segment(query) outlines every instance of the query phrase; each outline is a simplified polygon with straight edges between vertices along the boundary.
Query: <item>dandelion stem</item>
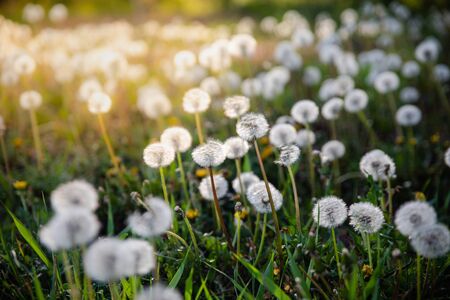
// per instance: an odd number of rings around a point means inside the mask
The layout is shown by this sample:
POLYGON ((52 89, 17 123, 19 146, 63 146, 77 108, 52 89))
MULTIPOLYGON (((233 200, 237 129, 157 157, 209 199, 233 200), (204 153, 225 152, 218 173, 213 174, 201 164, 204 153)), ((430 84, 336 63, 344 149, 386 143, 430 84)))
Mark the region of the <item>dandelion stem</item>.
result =
POLYGON ((162 187, 164 198, 167 204, 171 204, 169 202, 167 190, 165 178, 164 173, 163 167, 160 167, 159 169, 161 181, 162 187))
POLYGON ((294 201, 296 217, 296 223, 297 231, 300 232, 301 232, 300 212, 299 202, 297 189, 295 179, 291 166, 287 166, 287 168, 290 178, 292 187, 292 191, 294 196, 294 201))
POLYGON ((198 136, 199 140, 199 143, 202 144, 204 143, 204 140, 202 131, 202 127, 200 118, 200 114, 199 113, 195 113, 195 120, 197 131, 198 136))
POLYGON ((258 251, 254 264, 256 266, 258 262, 261 255, 265 240, 266 233, 267 219, 267 214, 264 214, 263 221, 263 225, 262 234, 259 246, 258 251))
POLYGON ((378 138, 375 132, 369 122, 364 112, 363 111, 359 111, 357 114, 357 115, 361 122, 363 124, 367 131, 368 132, 371 144, 373 145, 377 144, 378 140, 378 138))
POLYGON ((236 245, 237 251, 237 255, 240 255, 240 246, 241 230, 241 219, 238 213, 237 224, 237 241, 236 243, 237 247, 236 245))
POLYGON ((114 300, 120 300, 120 295, 118 289, 118 288, 115 282, 109 282, 109 287, 111 295, 111 299, 114 300))
POLYGON ((332 235, 333 243, 335 254, 337 266, 339 278, 343 277, 342 276, 340 262, 336 239, 334 227, 332 227, 331 230, 332 235))
POLYGON ((421 258, 419 254, 417 254, 416 261, 416 287, 417 291, 416 299, 419 300, 421 299, 421 258))
POLYGON ((257 156, 258 161, 261 171, 266 188, 268 195, 269 201, 271 208, 272 213, 272 217, 274 221, 276 238, 277 240, 277 251, 279 256, 280 266, 280 270, 284 269, 283 268, 282 245, 279 223, 272 196, 269 184, 265 170, 260 153, 259 146, 257 141, 256 138, 254 141, 254 145, 257 156))
POLYGON ((392 199, 393 197, 392 193, 391 180, 388 175, 387 177, 387 190, 388 196, 389 214, 389 219, 392 220, 393 214, 393 203, 392 199))
POLYGON ((116 171, 119 176, 122 176, 118 161, 113 148, 108 134, 106 128, 104 120, 102 114, 97 114, 98 118, 98 120, 102 136, 107 147, 108 152, 112 163, 116 171))
POLYGON ((365 236, 365 240, 368 254, 369 261, 369 265, 372 269, 373 268, 372 257, 371 249, 370 240, 369 234, 365 233, 363 233, 363 241, 365 236))
POLYGON ((38 167, 40 169, 42 168, 42 164, 43 158, 41 142, 39 133, 39 129, 38 125, 35 111, 32 109, 28 111, 30 112, 30 118, 31 122, 33 139, 34 143, 38 167))
POLYGON ((248 205, 247 200, 245 194, 244 183, 243 185, 241 174, 241 168, 239 159, 235 159, 235 164, 236 168, 237 176, 239 182, 240 190, 240 194, 244 204, 247 209, 248 209, 248 205))
POLYGON ((212 168, 210 167, 208 168, 210 177, 211 187, 213 194, 214 202, 217 215, 219 217, 220 225, 221 229, 224 234, 227 241, 228 246, 231 251, 234 252, 234 247, 233 249, 231 238, 226 227, 223 217, 218 198, 215 185, 212 168))
POLYGON ((66 251, 62 251, 62 256, 65 274, 67 280, 69 285, 71 297, 71 299, 80 299, 79 291, 76 287, 73 279, 73 275, 70 264, 68 256, 66 251))
POLYGON ((194 250, 197 257, 200 255, 200 252, 198 247, 197 240, 194 233, 191 225, 188 219, 185 214, 183 214, 183 218, 186 226, 190 235, 192 242, 194 246, 194 250))
POLYGON ((0 135, 0 145, 4 162, 5 166, 5 170, 8 178, 11 179, 11 175, 8 156, 6 149, 4 138, 4 135, 0 135))
POLYGON ((187 203, 187 205, 192 204, 194 207, 194 204, 191 198, 190 198, 187 186, 186 178, 184 169, 181 156, 181 153, 177 151, 176 153, 177 159, 178 167, 180 171, 181 179, 183 190, 187 203))

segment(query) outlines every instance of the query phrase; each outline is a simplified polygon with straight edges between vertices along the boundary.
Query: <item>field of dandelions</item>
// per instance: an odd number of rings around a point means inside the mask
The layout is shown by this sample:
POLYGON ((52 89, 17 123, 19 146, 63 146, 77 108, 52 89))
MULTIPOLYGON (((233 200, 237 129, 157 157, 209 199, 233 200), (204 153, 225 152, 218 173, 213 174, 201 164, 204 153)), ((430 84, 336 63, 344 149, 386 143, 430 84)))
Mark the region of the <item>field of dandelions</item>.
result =
POLYGON ((342 10, 333 17, 325 12, 306 18, 296 9, 277 16, 245 17, 232 22, 148 21, 137 23, 122 21, 70 24, 70 11, 61 3, 46 11, 40 5, 28 4, 23 9, 23 23, 0 17, 1 113, 0 124, 1 162, 0 299, 11 299, 311 299, 448 299, 450 274, 450 234, 448 229, 450 198, 450 92, 450 15, 448 11, 413 12, 395 1, 388 6, 368 4, 342 10))

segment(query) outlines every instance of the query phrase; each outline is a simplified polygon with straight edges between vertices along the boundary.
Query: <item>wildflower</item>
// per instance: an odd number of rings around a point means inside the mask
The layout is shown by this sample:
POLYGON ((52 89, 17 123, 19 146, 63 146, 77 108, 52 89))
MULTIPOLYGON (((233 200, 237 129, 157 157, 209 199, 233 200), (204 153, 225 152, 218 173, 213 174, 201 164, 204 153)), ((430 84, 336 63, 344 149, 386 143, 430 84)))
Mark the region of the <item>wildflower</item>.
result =
POLYGON ((438 64, 434 66, 433 71, 433 75, 436 80, 441 83, 443 83, 447 82, 450 78, 450 68, 446 65, 442 64, 438 64))
POLYGON ((29 55, 25 53, 21 53, 23 54, 18 55, 14 60, 13 68, 15 73, 19 75, 29 75, 33 73, 35 71, 36 67, 36 63, 34 59, 29 55))
POLYGON ((155 283, 157 284, 152 285, 152 287, 144 289, 136 296, 136 300, 182 300, 183 298, 180 293, 176 290, 171 288, 166 287, 159 283, 155 283))
POLYGON ((256 50, 257 43, 255 39, 255 38, 248 34, 239 34, 232 36, 232 37, 228 44, 228 50, 231 55, 240 58, 252 58, 256 50))
POLYGON ((199 215, 199 210, 197 209, 188 209, 185 214, 186 216, 189 220, 193 220, 197 218, 199 215))
POLYGON ((162 116, 168 115, 172 110, 172 105, 166 94, 157 86, 149 85, 151 86, 145 86, 139 89, 138 93, 137 106, 138 110, 142 113, 148 118, 152 119, 156 119, 162 116))
MULTIPOLYGON (((229 188, 227 180, 221 175, 214 175, 214 180, 216 189, 217 197, 219 198, 223 198, 227 193, 229 188)), ((204 199, 209 200, 214 200, 213 192, 211 186, 210 178, 205 178, 200 182, 199 189, 200 193, 204 199)))
POLYGON ((291 115, 295 120, 296 121, 301 124, 307 124, 315 122, 317 119, 319 114, 319 110, 317 106, 313 101, 309 100, 301 100, 297 102, 296 102, 292 108, 291 111, 291 115))
POLYGON ((315 143, 315 139, 316 140, 314 132, 310 130, 306 129, 302 129, 297 132, 297 136, 296 137, 295 142, 300 148, 304 148, 315 143))
POLYGON ((100 228, 100 223, 95 215, 90 211, 84 208, 71 208, 73 209, 60 211, 39 231, 39 236, 41 241, 46 247, 52 251, 55 251, 63 249, 70 249, 87 243, 93 240, 97 235, 100 228))
POLYGON ((350 225, 352 225, 357 232, 364 233, 368 233, 370 234, 379 231, 384 222, 384 217, 381 209, 375 206, 368 202, 359 202, 351 205, 349 209, 350 225))
POLYGON ((225 101, 223 105, 225 115, 229 118, 238 118, 242 115, 248 112, 248 111, 250 107, 250 99, 244 96, 232 96, 234 97, 229 97, 225 99, 225 101))
POLYGON ((255 183, 260 181, 260 178, 257 176, 252 172, 245 172, 241 174, 241 179, 244 191, 241 191, 240 185, 239 178, 236 177, 232 182, 232 186, 235 192, 238 193, 246 193, 246 192, 251 185, 255 183))
POLYGON ((145 238, 150 237, 157 236, 164 233, 171 227, 173 218, 172 211, 169 205, 162 199, 158 197, 148 197, 145 199, 145 203, 147 210, 145 213, 134 212, 133 214, 128 217, 128 223, 133 233, 145 238))
POLYGON ((415 50, 415 56, 418 61, 423 63, 434 62, 436 61, 439 55, 441 48, 441 47, 438 41, 434 38, 427 38, 418 45, 415 50))
POLYGON ((361 270, 364 275, 364 278, 368 278, 372 275, 373 271, 373 268, 370 266, 366 264, 364 264, 362 268, 362 270, 361 270))
POLYGON ((313 86, 318 84, 321 80, 321 76, 322 76, 319 68, 313 66, 309 66, 304 69, 304 73, 302 79, 303 83, 307 86, 313 86))
POLYGON ((88 100, 88 108, 91 113, 96 114, 102 114, 106 113, 110 110, 112 103, 111 99, 106 93, 99 91, 92 93, 88 100))
POLYGON ((389 178, 395 177, 396 168, 395 164, 391 158, 381 150, 376 149, 371 151, 367 153, 361 158, 360 163, 360 169, 363 174, 367 177, 371 176, 375 181, 381 180, 385 181, 389 178))
MULTIPOLYGON (((251 185, 248 189, 246 194, 249 201, 259 213, 271 213, 271 208, 268 195, 265 184, 265 182, 261 181, 251 185)), ((268 183, 271 192, 275 210, 279 210, 283 202, 283 197, 279 190, 274 187, 271 183, 268 183)))
POLYGON ((208 170, 204 168, 199 168, 201 169, 197 169, 195 173, 196 176, 201 178, 207 176, 208 174, 208 170))
POLYGON ((188 90, 185 94, 183 98, 183 108, 186 112, 194 114, 194 113, 198 113, 206 111, 209 107, 211 100, 210 95, 206 92, 203 90, 199 88, 195 88, 188 90))
POLYGON ((50 20, 54 23, 60 23, 66 20, 68 16, 68 11, 67 7, 64 4, 58 3, 54 5, 53 5, 49 11, 48 15, 50 20))
POLYGON ((276 124, 270 129, 269 138, 271 144, 278 148, 288 145, 295 143, 296 133, 295 127, 289 124, 276 124))
POLYGON ((251 142, 266 135, 269 129, 268 123, 266 119, 262 114, 252 113, 248 113, 243 115, 241 119, 237 122, 236 127, 237 134, 243 139, 247 141, 251 142))
POLYGON ((13 187, 18 190, 23 190, 27 188, 28 184, 27 182, 22 180, 18 180, 13 183, 13 187))
POLYGON ((156 264, 155 259, 153 247, 145 240, 133 239, 128 239, 121 241, 117 250, 117 255, 120 259, 117 260, 117 269, 120 270, 122 276, 126 276, 143 275, 148 274, 153 268, 154 270, 156 264))
POLYGON ((351 113, 355 113, 360 111, 366 108, 368 103, 368 96, 366 92, 360 89, 354 89, 354 90, 348 93, 345 98, 344 103, 345 110, 351 113))
POLYGON ((52 192, 50 197, 51 201, 52 207, 56 212, 60 212, 66 210, 70 210, 74 208, 84 208, 88 210, 93 211, 97 209, 98 205, 98 195, 96 189, 89 183, 84 180, 74 180, 60 185, 52 192))
POLYGON ((145 163, 152 168, 158 168, 165 167, 171 164, 175 158, 175 152, 173 148, 169 145, 162 143, 154 143, 148 145, 143 152, 143 158, 145 163))
POLYGON ((42 98, 41 94, 36 91, 32 90, 24 92, 20 95, 20 104, 23 109, 28 110, 33 110, 39 107, 42 103, 42 98))
POLYGON ((220 141, 211 139, 206 143, 196 147, 192 153, 192 157, 196 164, 204 168, 216 167, 223 163, 226 158, 226 149, 224 145, 220 141))
POLYGON ((397 110, 396 115, 396 120, 399 125, 408 127, 416 125, 420 122, 422 117, 422 113, 419 108, 413 105, 412 105, 406 104, 408 105, 404 105, 397 110))
POLYGON ((299 159, 300 153, 300 149, 295 145, 285 145, 287 146, 282 146, 280 149, 280 154, 279 159, 274 162, 283 166, 289 166, 293 164, 299 159))
POLYGON ((400 100, 405 103, 410 103, 417 102, 420 96, 419 92, 418 91, 415 87, 404 87, 400 92, 400 100))
POLYGON ((323 145, 321 151, 321 155, 323 159, 324 157, 326 161, 333 161, 340 158, 344 156, 346 150, 344 144, 341 142, 337 140, 331 140, 323 145))
POLYGON ((398 77, 395 73, 388 71, 380 73, 376 76, 374 83, 374 88, 381 94, 386 94, 394 91, 398 88, 399 84, 399 79, 398 77))
POLYGON ((416 232, 420 227, 435 224, 437 220, 436 212, 435 212, 434 208, 427 203, 422 201, 410 201, 403 204, 397 211, 395 217, 395 224, 397 229, 405 236, 409 236, 416 232))
POLYGON ((404 63, 404 64, 401 71, 403 76, 406 78, 413 78, 417 77, 420 73, 420 67, 418 63, 416 61, 412 60, 404 63))
POLYGON ((188 130, 182 127, 172 127, 165 129, 160 138, 161 143, 166 144, 170 146, 177 152, 181 153, 187 151, 191 147, 192 143, 192 137, 188 130))
POLYGON ((321 112, 322 116, 327 120, 336 120, 339 116, 344 106, 344 102, 341 98, 334 97, 326 102, 322 107, 321 112))
POLYGON ((450 233, 447 227, 441 224, 434 224, 421 227, 411 236, 411 244, 415 251, 420 255, 427 258, 435 258, 440 257, 446 255, 450 248, 450 233))
POLYGON ((317 223, 322 227, 329 228, 333 228, 342 225, 347 218, 347 207, 344 201, 338 197, 332 196, 327 196, 318 200, 314 207, 312 212, 314 220, 317 223))
POLYGON ((117 280, 125 276, 122 269, 119 266, 119 261, 125 259, 119 255, 118 247, 121 247, 122 241, 117 238, 104 238, 96 241, 88 248, 83 257, 83 263, 84 269, 87 275, 96 281, 105 282, 109 282, 117 280))
POLYGON ((231 137, 226 140, 224 144, 226 155, 228 159, 236 159, 241 158, 247 153, 249 149, 249 145, 248 142, 239 137, 231 137))

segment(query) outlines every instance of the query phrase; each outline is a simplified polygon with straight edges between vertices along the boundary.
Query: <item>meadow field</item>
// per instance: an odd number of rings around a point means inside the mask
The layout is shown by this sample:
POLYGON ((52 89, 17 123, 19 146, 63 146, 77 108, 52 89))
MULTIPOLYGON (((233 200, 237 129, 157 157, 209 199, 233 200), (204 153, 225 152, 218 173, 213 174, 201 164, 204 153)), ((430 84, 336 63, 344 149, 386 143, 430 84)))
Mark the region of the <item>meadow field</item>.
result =
POLYGON ((0 299, 135 299, 139 300, 222 299, 448 299, 450 291, 450 125, 450 11, 443 6, 413 6, 417 2, 343 1, 339 5, 331 1, 270 1, 259 5, 253 1, 194 1, 190 4, 167 1, 98 1, 94 14, 88 1, 62 3, 13 1, 0 4, 0 217, 0 299))

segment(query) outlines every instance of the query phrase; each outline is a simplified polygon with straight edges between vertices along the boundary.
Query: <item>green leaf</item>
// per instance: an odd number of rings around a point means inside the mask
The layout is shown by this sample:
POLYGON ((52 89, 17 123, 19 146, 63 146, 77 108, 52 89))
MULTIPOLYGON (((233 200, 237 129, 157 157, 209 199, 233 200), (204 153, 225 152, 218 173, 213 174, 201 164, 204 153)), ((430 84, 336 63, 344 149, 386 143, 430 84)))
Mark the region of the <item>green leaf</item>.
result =
POLYGON ((189 254, 189 250, 188 250, 180 266, 173 277, 168 285, 168 287, 173 288, 175 288, 178 284, 183 274, 187 258, 189 254))
POLYGON ((33 270, 33 281, 35 290, 36 298, 39 300, 45 300, 45 297, 39 280, 34 269, 33 270))
POLYGON ((193 278, 194 268, 192 268, 188 277, 186 281, 185 282, 185 289, 184 296, 185 300, 191 300, 192 298, 193 287, 192 286, 193 282, 193 278))

